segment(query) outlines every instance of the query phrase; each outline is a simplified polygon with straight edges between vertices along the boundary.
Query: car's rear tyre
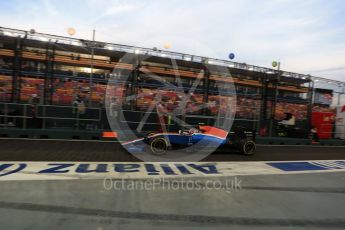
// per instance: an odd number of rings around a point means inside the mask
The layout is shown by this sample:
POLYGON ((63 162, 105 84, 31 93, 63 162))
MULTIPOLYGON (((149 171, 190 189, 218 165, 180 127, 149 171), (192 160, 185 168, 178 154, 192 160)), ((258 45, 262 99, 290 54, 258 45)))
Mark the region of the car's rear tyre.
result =
POLYGON ((244 139, 240 141, 239 145, 239 149, 242 154, 247 155, 252 155, 254 154, 256 149, 256 145, 254 141, 252 140, 244 139))
POLYGON ((168 149, 168 145, 167 141, 163 138, 159 137, 161 138, 156 138, 151 141, 150 146, 150 147, 152 154, 157 155, 162 155, 166 154, 166 153, 168 149))

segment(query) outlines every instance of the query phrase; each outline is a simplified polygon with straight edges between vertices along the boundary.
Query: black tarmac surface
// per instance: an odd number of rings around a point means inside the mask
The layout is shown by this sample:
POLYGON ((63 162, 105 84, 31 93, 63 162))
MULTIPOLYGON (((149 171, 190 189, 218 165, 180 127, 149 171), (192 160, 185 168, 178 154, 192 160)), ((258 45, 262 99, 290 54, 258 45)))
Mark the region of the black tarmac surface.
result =
MULTIPOLYGON (((299 229, 345 229, 345 194, 344 173, 329 173, 313 174, 282 175, 242 176, 237 178, 241 186, 236 189, 218 189, 210 187, 201 190, 193 189, 188 190, 176 187, 172 189, 167 189, 167 183, 163 183, 150 190, 132 189, 105 189, 103 180, 22 181, 6 181, 0 182, 0 217, 1 229, 13 229, 42 230, 51 229, 102 230, 125 229, 141 230, 184 229, 272 229, 299 229)), ((234 177, 219 179, 218 183, 225 184, 236 179, 234 177)), ((210 184, 206 178, 197 182, 201 185, 210 184)), ((129 185, 133 181, 126 181, 125 186, 129 185)))
MULTIPOLYGON (((182 185, 191 181, 179 182, 179 186, 169 190, 166 182, 158 184, 154 189, 128 189, 127 185, 144 181, 123 180, 126 189, 115 187, 109 189, 104 186, 104 180, 78 180, 0 181, 0 221, 1 229, 26 229, 31 230, 43 229, 76 229, 80 230, 133 229, 149 230, 156 229, 292 229, 345 229, 345 172, 330 172, 326 173, 316 173, 244 176, 215 178, 193 178, 192 182, 201 185, 200 189, 186 189, 182 185), (229 187, 233 181, 242 182, 236 187, 229 187), (223 186, 218 190, 215 182, 223 186), (205 185, 211 185, 215 185, 206 189, 205 185)), ((20 140, 0 139, 0 161, 138 161, 133 156, 125 152, 118 143, 111 142, 20 140)), ((267 161, 345 159, 345 147, 277 146, 259 146, 256 155, 249 157, 243 156, 238 153, 216 153, 207 157, 204 161, 267 161)))
MULTIPOLYGON (((125 151, 119 143, 113 142, 87 141, 73 140, 74 141, 54 140, 17 139, 0 139, 0 161, 96 161, 109 162, 140 161, 132 155, 125 151)), ((231 152, 217 152, 208 156, 204 161, 282 161, 305 160, 326 160, 345 159, 345 147, 302 146, 258 146, 256 154, 252 156, 245 156, 235 151, 231 152)))

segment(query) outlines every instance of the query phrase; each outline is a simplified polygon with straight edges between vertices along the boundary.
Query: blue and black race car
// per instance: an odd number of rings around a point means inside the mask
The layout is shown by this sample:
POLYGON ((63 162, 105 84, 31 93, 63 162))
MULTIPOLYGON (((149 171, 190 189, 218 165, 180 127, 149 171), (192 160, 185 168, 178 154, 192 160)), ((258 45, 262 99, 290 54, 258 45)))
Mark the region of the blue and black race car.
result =
POLYGON ((193 128, 188 130, 181 130, 177 133, 152 133, 148 135, 143 139, 145 143, 149 144, 151 153, 157 155, 161 155, 166 154, 168 150, 173 149, 184 149, 182 148, 197 146, 196 151, 200 151, 205 148, 225 149, 232 148, 236 148, 242 153, 246 155, 253 155, 256 149, 255 136, 255 131, 247 131, 244 129, 235 129, 234 131, 228 132, 218 128, 210 126, 198 126, 197 128, 193 128))

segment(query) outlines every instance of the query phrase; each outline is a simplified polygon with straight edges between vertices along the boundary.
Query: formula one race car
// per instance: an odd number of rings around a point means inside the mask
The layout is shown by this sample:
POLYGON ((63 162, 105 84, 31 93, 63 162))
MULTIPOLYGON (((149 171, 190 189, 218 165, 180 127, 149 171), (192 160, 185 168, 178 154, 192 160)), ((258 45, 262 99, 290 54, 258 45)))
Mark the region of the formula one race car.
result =
POLYGON ((177 133, 152 133, 148 135, 143 139, 145 143, 149 144, 151 153, 157 155, 162 155, 166 153, 169 149, 182 149, 188 147, 198 146, 196 151, 200 151, 200 149, 213 147, 217 149, 222 149, 231 147, 238 149, 242 153, 246 155, 253 155, 256 149, 255 136, 255 132, 239 128, 231 132, 228 132, 218 128, 210 126, 199 126, 196 128, 192 128, 188 130, 181 130, 177 133))

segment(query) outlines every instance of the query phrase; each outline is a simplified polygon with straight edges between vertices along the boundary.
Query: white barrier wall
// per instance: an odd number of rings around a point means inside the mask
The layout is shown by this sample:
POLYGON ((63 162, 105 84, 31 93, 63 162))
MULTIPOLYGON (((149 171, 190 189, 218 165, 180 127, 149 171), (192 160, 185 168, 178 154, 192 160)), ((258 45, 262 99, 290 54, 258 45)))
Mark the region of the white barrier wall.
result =
POLYGON ((345 139, 345 105, 343 106, 341 106, 337 107, 336 125, 336 134, 335 136, 336 138, 345 139))

